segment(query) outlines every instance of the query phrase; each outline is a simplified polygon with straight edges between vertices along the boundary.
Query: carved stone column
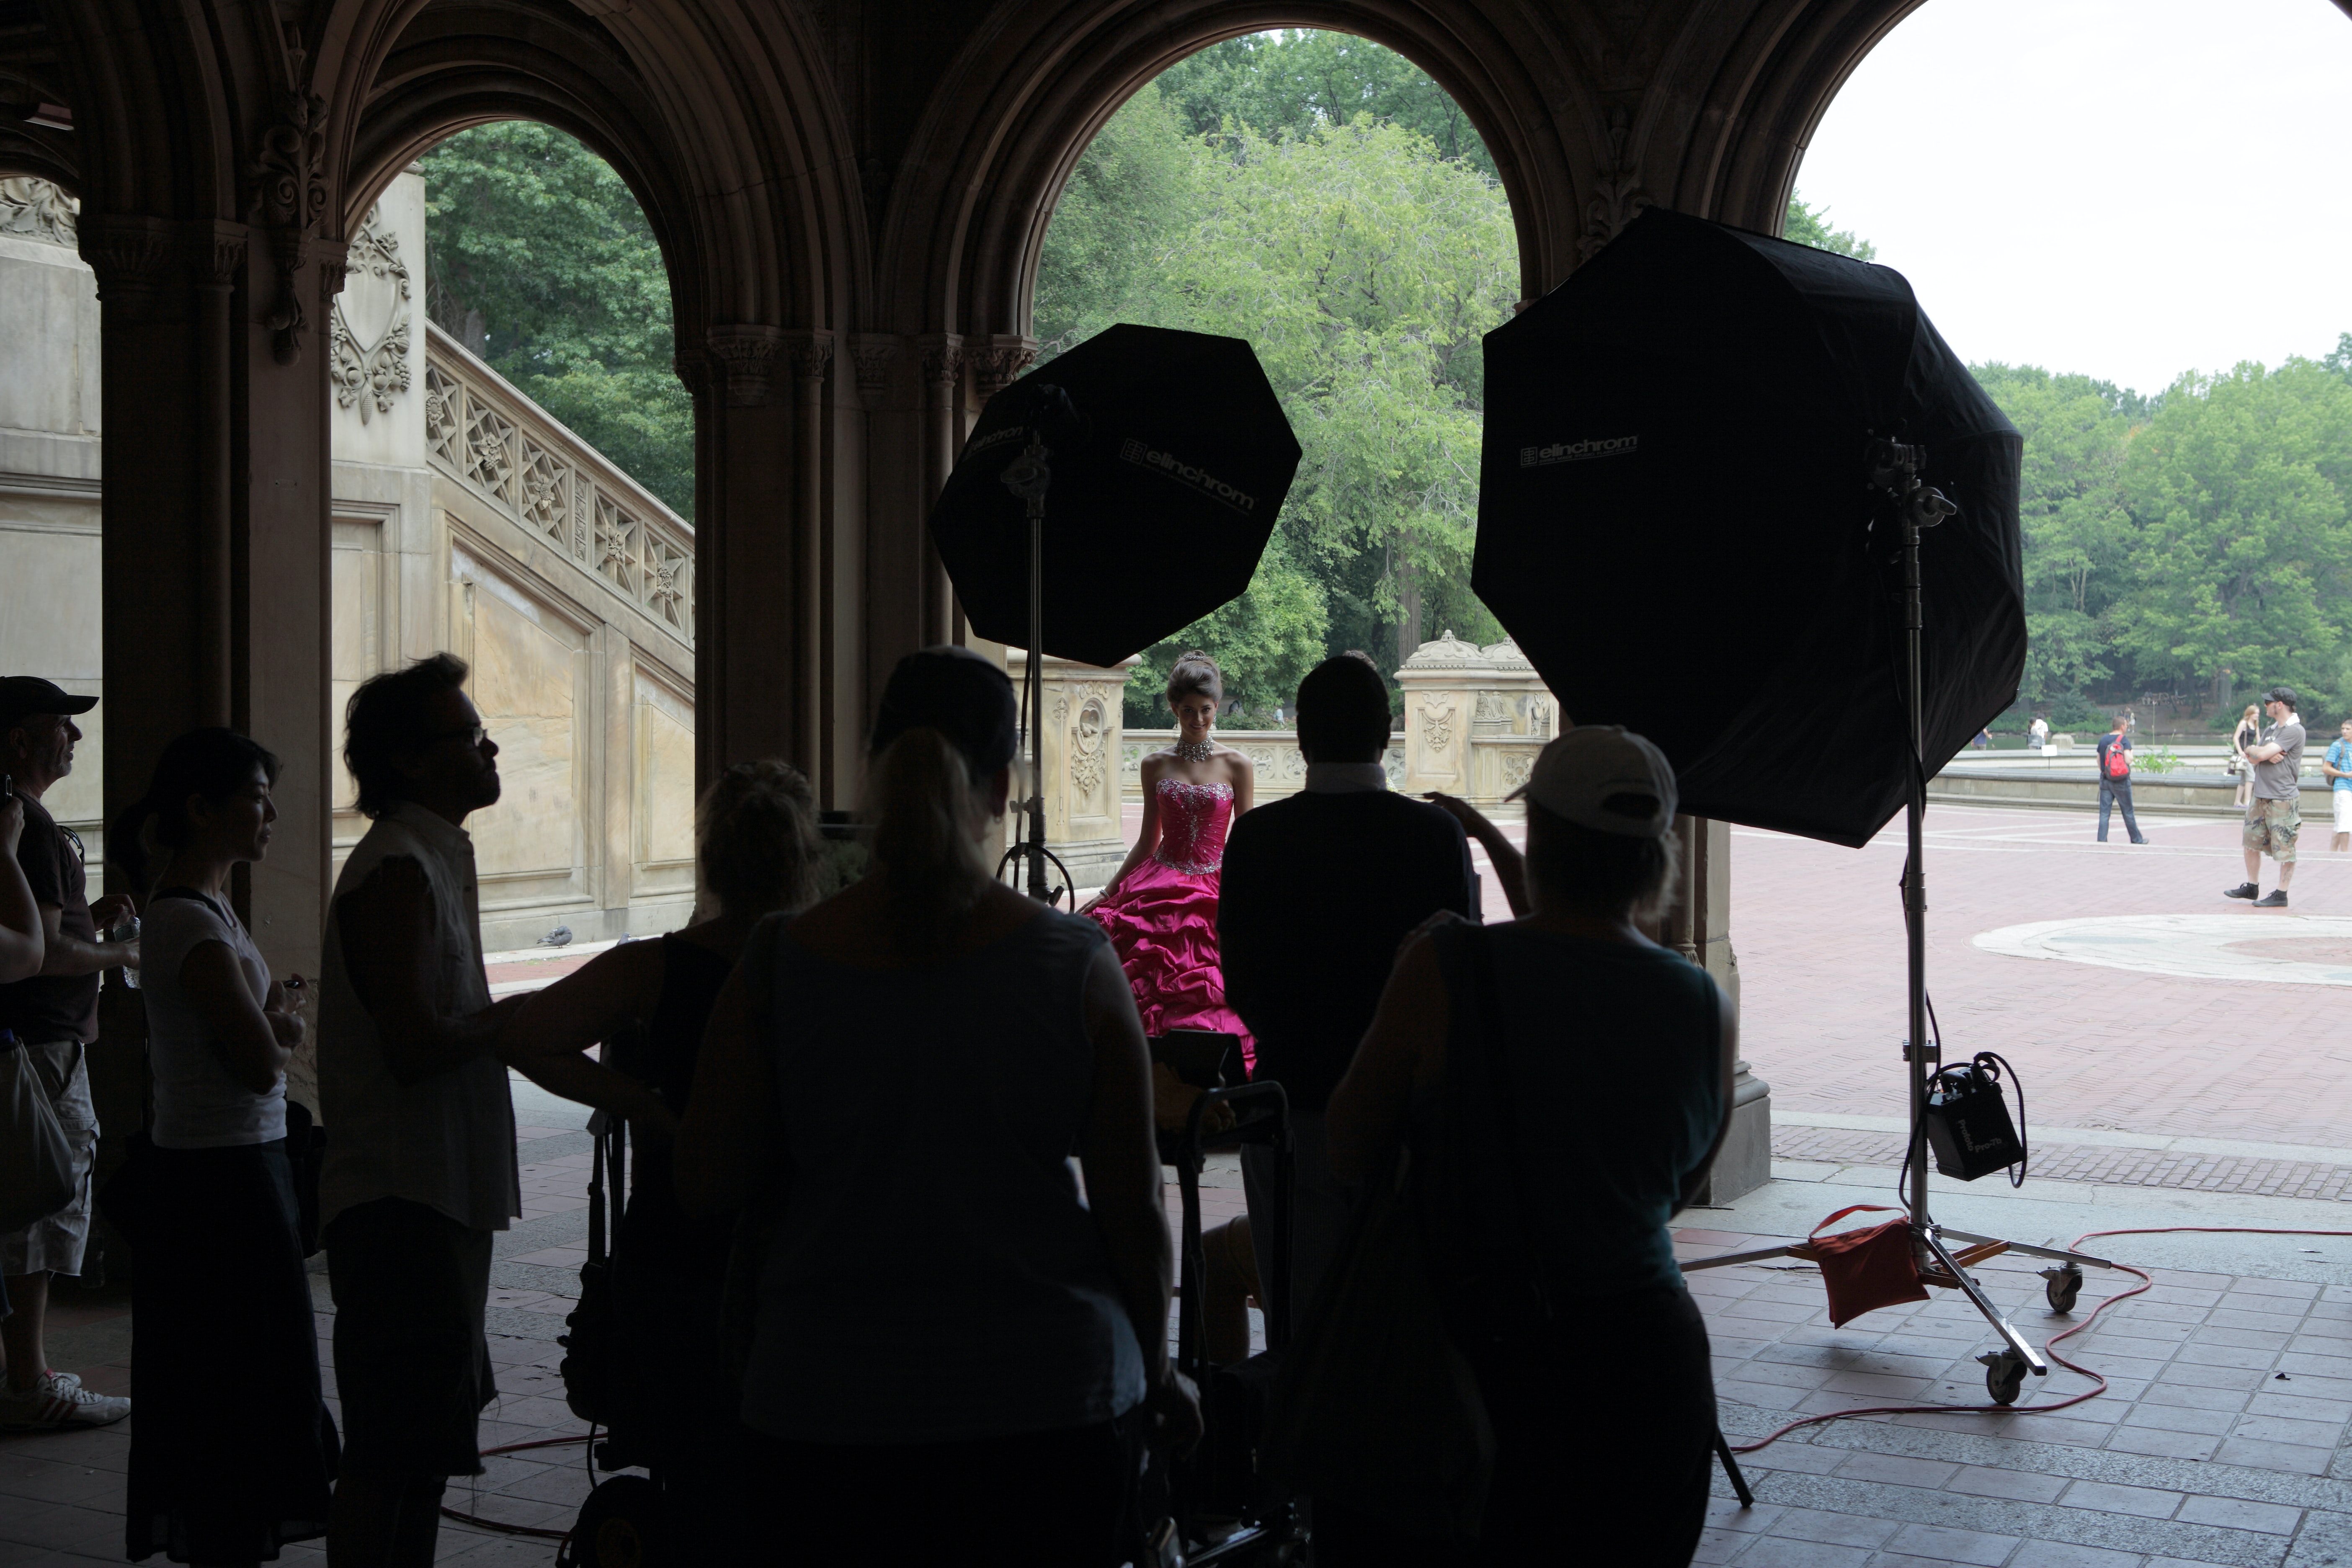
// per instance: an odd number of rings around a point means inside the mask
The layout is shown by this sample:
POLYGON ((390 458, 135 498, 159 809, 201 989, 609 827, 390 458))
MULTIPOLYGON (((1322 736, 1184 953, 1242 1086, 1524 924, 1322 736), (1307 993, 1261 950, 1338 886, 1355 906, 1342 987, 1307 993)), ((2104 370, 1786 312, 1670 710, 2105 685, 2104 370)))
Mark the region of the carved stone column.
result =
POLYGON ((1413 795, 1434 790, 1466 797, 1474 794, 1472 734, 1478 693, 1491 684, 1492 666, 1483 650, 1446 631, 1437 639, 1423 643, 1394 675, 1403 691, 1404 777, 1400 789, 1413 795))
POLYGON ((1037 354, 1036 341, 1024 337, 992 337, 984 347, 967 348, 967 357, 972 367, 974 390, 982 404, 1017 378, 1027 369, 1037 354))
MULTIPOLYGON (((1123 738, 1123 690, 1138 658, 1106 669, 1047 656, 1043 671, 1045 721, 1042 734, 1047 845, 1069 869, 1074 888, 1095 889, 1107 883, 1127 853, 1121 813, 1119 768, 1123 738)), ((1018 648, 1006 650, 1008 671, 1017 688, 1025 679, 1027 655, 1018 648)))
POLYGON ((315 972, 330 864, 328 760, 332 743, 328 695, 329 393, 324 353, 285 353, 291 317, 310 321, 341 272, 341 247, 308 238, 290 276, 283 247, 257 243, 246 226, 223 220, 168 221, 143 215, 85 213, 80 248, 99 278, 104 427, 102 575, 106 807, 109 817, 142 792, 154 759, 170 738, 201 723, 228 723, 257 737, 281 756, 277 847, 235 894, 273 969, 315 972))
MULTIPOLYGON (((925 405, 924 475, 921 507, 924 513, 943 488, 958 455, 964 432, 962 388, 966 358, 962 337, 956 334, 930 334, 920 340, 925 405)), ((954 609, 952 591, 942 562, 925 531, 922 542, 922 644, 929 647, 958 640, 961 618, 954 609)))
POLYGON ((806 647, 810 619, 800 589, 806 577, 799 548, 810 506, 800 479, 808 447, 794 417, 789 334, 782 328, 760 323, 711 327, 706 337, 712 389, 697 402, 701 408, 697 538, 701 621, 698 643, 698 750, 702 784, 736 761, 782 757, 818 778, 822 763, 812 710, 814 675, 806 647))
MULTIPOLYGON (((1683 857, 1683 883, 1676 910, 1667 922, 1672 945, 1702 965, 1724 986, 1737 1014, 1740 999, 1738 967, 1730 937, 1729 826, 1723 822, 1685 816, 1676 819, 1683 857)), ((1700 1202, 1726 1204, 1764 1184, 1770 1177, 1771 1139, 1769 1084, 1754 1074, 1743 1056, 1735 1071, 1732 1123, 1700 1202)))
POLYGON ((788 344, 795 390, 793 552, 795 618, 796 695, 793 741, 795 755, 824 797, 831 795, 828 715, 833 705, 834 685, 827 656, 833 597, 828 592, 828 521, 824 514, 824 464, 827 377, 835 357, 833 334, 818 331, 793 333, 788 344))

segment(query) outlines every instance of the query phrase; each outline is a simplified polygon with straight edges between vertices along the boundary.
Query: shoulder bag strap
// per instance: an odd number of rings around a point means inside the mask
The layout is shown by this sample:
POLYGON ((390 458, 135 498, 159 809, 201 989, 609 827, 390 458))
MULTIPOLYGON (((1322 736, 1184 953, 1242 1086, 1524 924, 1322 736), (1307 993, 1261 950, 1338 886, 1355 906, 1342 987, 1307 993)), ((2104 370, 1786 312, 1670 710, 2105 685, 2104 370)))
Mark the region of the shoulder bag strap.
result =
POLYGON ((1510 1072, 1507 1042, 1493 949, 1494 932, 1486 928, 1465 925, 1457 929, 1470 953, 1479 1039, 1478 1044, 1491 1116, 1502 1153, 1502 1163, 1509 1186, 1517 1243, 1529 1283, 1548 1313, 1551 1305, 1540 1272, 1536 1267, 1529 1225, 1532 1211, 1517 1115, 1517 1102, 1510 1072))

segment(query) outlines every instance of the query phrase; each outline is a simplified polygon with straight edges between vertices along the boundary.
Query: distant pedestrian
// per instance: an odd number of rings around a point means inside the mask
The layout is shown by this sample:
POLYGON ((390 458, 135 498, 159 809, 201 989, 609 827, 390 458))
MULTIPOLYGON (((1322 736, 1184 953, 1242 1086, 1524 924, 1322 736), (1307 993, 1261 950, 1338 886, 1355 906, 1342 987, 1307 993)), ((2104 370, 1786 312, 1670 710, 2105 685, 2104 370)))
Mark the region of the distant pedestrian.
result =
POLYGON ((2262 742, 2261 707, 2251 704, 2246 707, 2233 734, 2231 771, 2237 775, 2236 806, 2242 811, 2248 806, 2252 782, 2252 763, 2246 753, 2262 742))
POLYGON ((1989 749, 1992 744, 1989 728, 1980 728, 1972 743, 1979 750, 1989 749))
POLYGON ((2099 842, 2107 842, 2112 808, 2119 805, 2130 842, 2137 845, 2148 842, 2137 827, 2131 784, 2131 718, 2127 711, 2120 711, 2114 717, 2109 731, 2097 742, 2097 765, 2099 787, 2099 842))
POLYGON ((2291 687, 2272 688, 2263 710, 2274 721, 2269 739, 2245 751, 2252 768, 2252 796, 2244 823, 2242 840, 2247 880, 2225 892, 2225 896, 2252 900, 2258 908, 2285 908, 2294 872, 2299 827, 2299 774, 2305 733, 2297 715, 2299 698, 2291 687), (2279 864, 2279 886, 2267 897, 2261 896, 2258 883, 2260 857, 2266 852, 2279 864))
POLYGON ((2051 729, 2046 718, 2038 714, 2032 719, 2028 730, 2029 745, 2039 753, 2047 754, 2050 742, 2051 729))
POLYGON ((2329 745, 2323 760, 2323 773, 2331 783, 2333 815, 2332 851, 2341 854, 2352 849, 2352 718, 2347 718, 2340 726, 2340 738, 2329 745))

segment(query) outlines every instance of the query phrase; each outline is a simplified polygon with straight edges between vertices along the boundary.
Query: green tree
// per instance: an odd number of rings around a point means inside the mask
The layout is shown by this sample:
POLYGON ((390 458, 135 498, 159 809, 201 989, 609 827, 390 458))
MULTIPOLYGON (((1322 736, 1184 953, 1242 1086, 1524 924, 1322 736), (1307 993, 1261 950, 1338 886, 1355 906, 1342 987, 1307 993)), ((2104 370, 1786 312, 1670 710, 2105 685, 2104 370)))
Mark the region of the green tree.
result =
POLYGON ((1365 112, 1339 126, 1312 118, 1302 133, 1263 134, 1231 115, 1192 138, 1155 83, 1124 107, 1100 139, 1103 178, 1094 178, 1089 148, 1049 231, 1037 284, 1037 333, 1060 348, 1120 320, 1244 337, 1253 343, 1305 449, 1276 541, 1245 597, 1153 650, 1134 681, 1136 719, 1157 707, 1150 678, 1185 646, 1205 646, 1227 667, 1230 691, 1257 711, 1286 702, 1306 668, 1325 653, 1362 647, 1382 661, 1400 658, 1442 626, 1490 641, 1501 629, 1467 588, 1476 508, 1483 334, 1507 318, 1519 286, 1516 236, 1499 184, 1408 126, 1365 112), (1170 144, 1182 155, 1182 201, 1131 200, 1118 171, 1165 192, 1170 144))
POLYGON ((1973 374, 2025 437, 2020 509, 2030 649, 2020 697, 2032 705, 2080 691, 2113 675, 2107 611, 2128 584, 2135 532, 2123 496, 2121 473, 2134 420, 2119 405, 2147 402, 2084 376, 2052 374, 2037 367, 1992 363, 1973 366, 1973 374))
POLYGON ((509 121, 480 127, 450 138, 425 156, 428 310, 438 323, 540 405, 678 512, 693 517, 694 437, 692 402, 673 372, 673 324, 668 279, 656 241, 638 203, 612 168, 572 136, 534 121, 509 121))
POLYGON ((2293 360, 2274 373, 2248 363, 2223 375, 2181 377, 2132 442, 2124 467, 2124 489, 2137 528, 2132 586, 2115 607, 2116 640, 2145 677, 2217 682, 2223 679, 2294 681, 2335 704, 2352 693, 2345 665, 2346 621, 2352 616, 2352 530, 2348 530, 2345 482, 2352 478, 2352 386, 2314 362, 2293 360))
POLYGON ((1420 132, 1444 159, 1465 163, 1492 178, 1497 172, 1489 151, 1460 106, 1434 79, 1402 54, 1352 35, 1316 29, 1283 29, 1229 39, 1189 57, 1157 78, 1157 84, 1196 137, 1212 134, 1234 124, 1267 136, 1303 137, 1318 125, 1345 125, 1363 114, 1420 132))
POLYGON ((1864 261, 1875 260, 1875 247, 1849 230, 1835 230, 1828 226, 1828 208, 1815 209, 1797 195, 1791 195, 1784 220, 1783 238, 1864 261))
POLYGON ((2327 370, 2352 380, 2352 332, 2339 333, 2339 343, 2320 362, 2327 370))

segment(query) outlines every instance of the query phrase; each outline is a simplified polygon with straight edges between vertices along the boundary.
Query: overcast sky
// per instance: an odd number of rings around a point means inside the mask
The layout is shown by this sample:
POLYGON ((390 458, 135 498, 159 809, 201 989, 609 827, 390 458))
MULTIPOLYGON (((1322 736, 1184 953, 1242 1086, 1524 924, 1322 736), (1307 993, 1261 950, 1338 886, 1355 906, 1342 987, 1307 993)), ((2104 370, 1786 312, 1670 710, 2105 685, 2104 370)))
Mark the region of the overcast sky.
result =
POLYGON ((1930 0, 1872 51, 1832 102, 1798 173, 1798 194, 1878 247, 1877 259, 1906 273, 1928 313, 1963 359, 2034 363, 2157 392, 2182 371, 2326 353, 2352 322, 2352 19, 2329 0, 1930 0))

